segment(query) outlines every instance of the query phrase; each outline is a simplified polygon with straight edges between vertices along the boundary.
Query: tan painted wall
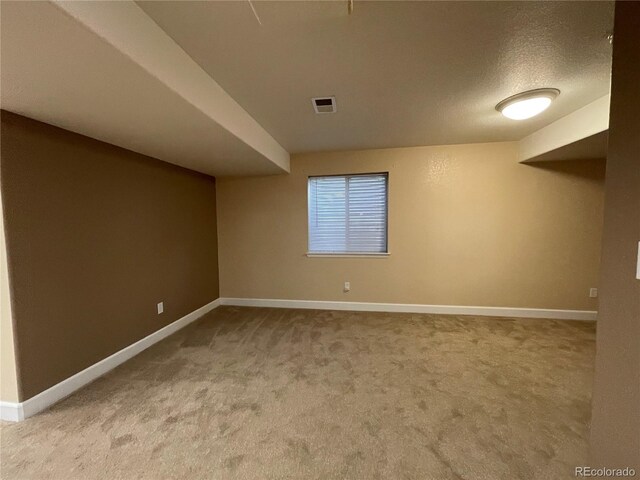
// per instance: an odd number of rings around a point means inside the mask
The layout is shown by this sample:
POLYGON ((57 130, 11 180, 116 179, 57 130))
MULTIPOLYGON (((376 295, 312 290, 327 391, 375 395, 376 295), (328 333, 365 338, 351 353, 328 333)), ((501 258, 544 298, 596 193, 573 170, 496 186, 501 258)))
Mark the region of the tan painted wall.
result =
POLYGON ((598 318, 596 353, 596 372, 594 384, 591 441, 591 463, 598 466, 619 467, 635 467, 636 475, 640 475, 640 280, 636 279, 636 266, 640 236, 640 115, 640 6, 640 2, 616 2, 615 38, 613 48, 612 89, 604 219, 601 283, 601 303, 598 318))
MULTIPOLYGON (((4 228, 4 222, 2 200, 0 195, 0 401, 11 402, 18 402, 18 391, 13 330, 11 311, 8 274, 4 228)), ((2 180, 0 176, 0 185, 2 180)))
POLYGON ((588 297, 589 287, 597 286, 603 198, 604 161, 518 165, 516 143, 485 144, 408 148, 295 155, 291 161, 291 175, 245 178, 224 178, 217 181, 221 297, 297 299, 597 310, 597 301, 588 297), (307 176, 312 175, 389 171, 389 247, 391 255, 387 258, 306 258, 307 246, 307 176), (352 290, 347 295, 342 292, 343 281, 350 281, 352 290))
POLYGON ((218 292, 215 179, 73 133, 2 111, 1 152, 2 189, 20 393, 20 399, 25 400, 217 298, 218 292), (164 300, 164 314, 157 315, 156 303, 164 300))

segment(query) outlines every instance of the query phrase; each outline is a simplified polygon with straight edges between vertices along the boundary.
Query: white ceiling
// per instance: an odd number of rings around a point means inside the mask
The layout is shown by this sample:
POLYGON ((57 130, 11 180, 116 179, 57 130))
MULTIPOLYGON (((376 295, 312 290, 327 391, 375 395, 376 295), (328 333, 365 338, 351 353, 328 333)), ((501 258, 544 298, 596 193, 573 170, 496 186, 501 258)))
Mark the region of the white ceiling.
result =
POLYGON ((253 2, 262 24, 255 19, 248 2, 138 2, 141 7, 284 147, 291 152, 517 140, 605 94, 609 91, 611 47, 605 36, 612 28, 613 2, 363 2, 356 0, 352 16, 347 15, 347 2, 253 2), (503 118, 494 108, 499 100, 521 91, 541 87, 558 87, 563 93, 546 113, 528 121, 516 122, 503 118), (311 96, 336 96, 339 112, 333 115, 314 115, 310 100, 311 96))
POLYGON ((288 170, 288 152, 295 152, 517 140, 608 93, 611 48, 605 37, 612 27, 613 2, 356 2, 352 16, 347 15, 347 2, 253 2, 262 24, 257 21, 248 2, 137 2, 84 2, 0 2, 1 28, 1 104, 2 108, 211 175, 275 174, 288 170), (536 87, 557 87, 563 92, 548 111, 530 121, 514 122, 503 118, 493 107, 500 99, 536 87), (314 115, 310 98, 324 95, 337 97, 338 114, 314 115))

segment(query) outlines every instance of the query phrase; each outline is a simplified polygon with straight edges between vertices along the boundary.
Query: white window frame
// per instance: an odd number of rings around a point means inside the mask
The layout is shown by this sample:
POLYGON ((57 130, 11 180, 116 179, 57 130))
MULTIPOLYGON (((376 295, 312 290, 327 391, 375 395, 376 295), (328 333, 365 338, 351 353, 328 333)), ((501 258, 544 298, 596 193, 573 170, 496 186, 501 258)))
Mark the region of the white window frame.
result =
POLYGON ((363 257, 372 258, 386 258, 390 255, 389 250, 389 172, 365 172, 367 173, 343 174, 319 175, 314 175, 308 176, 307 181, 307 250, 306 257, 320 257, 363 258, 363 257), (385 178, 385 252, 331 252, 311 251, 310 246, 311 238, 309 224, 310 204, 309 206, 310 197, 311 179, 316 178, 339 177, 348 178, 346 177, 369 176, 378 176, 382 174, 385 178))

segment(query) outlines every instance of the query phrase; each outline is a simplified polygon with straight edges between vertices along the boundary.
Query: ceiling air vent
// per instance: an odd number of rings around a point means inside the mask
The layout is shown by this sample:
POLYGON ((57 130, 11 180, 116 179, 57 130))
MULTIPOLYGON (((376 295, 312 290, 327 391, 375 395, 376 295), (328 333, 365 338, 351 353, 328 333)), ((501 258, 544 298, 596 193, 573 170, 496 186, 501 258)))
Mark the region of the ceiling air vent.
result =
POLYGON ((335 97, 315 97, 317 98, 312 98, 312 103, 316 114, 335 113, 337 110, 335 97))

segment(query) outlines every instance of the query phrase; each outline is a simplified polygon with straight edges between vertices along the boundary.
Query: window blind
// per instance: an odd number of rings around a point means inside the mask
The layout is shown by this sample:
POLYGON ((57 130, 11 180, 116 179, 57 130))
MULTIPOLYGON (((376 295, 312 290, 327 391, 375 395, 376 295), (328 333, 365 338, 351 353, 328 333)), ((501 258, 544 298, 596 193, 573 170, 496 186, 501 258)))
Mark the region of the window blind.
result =
POLYGON ((309 253, 387 253, 387 197, 388 173, 374 174, 310 177, 308 187, 309 253))

